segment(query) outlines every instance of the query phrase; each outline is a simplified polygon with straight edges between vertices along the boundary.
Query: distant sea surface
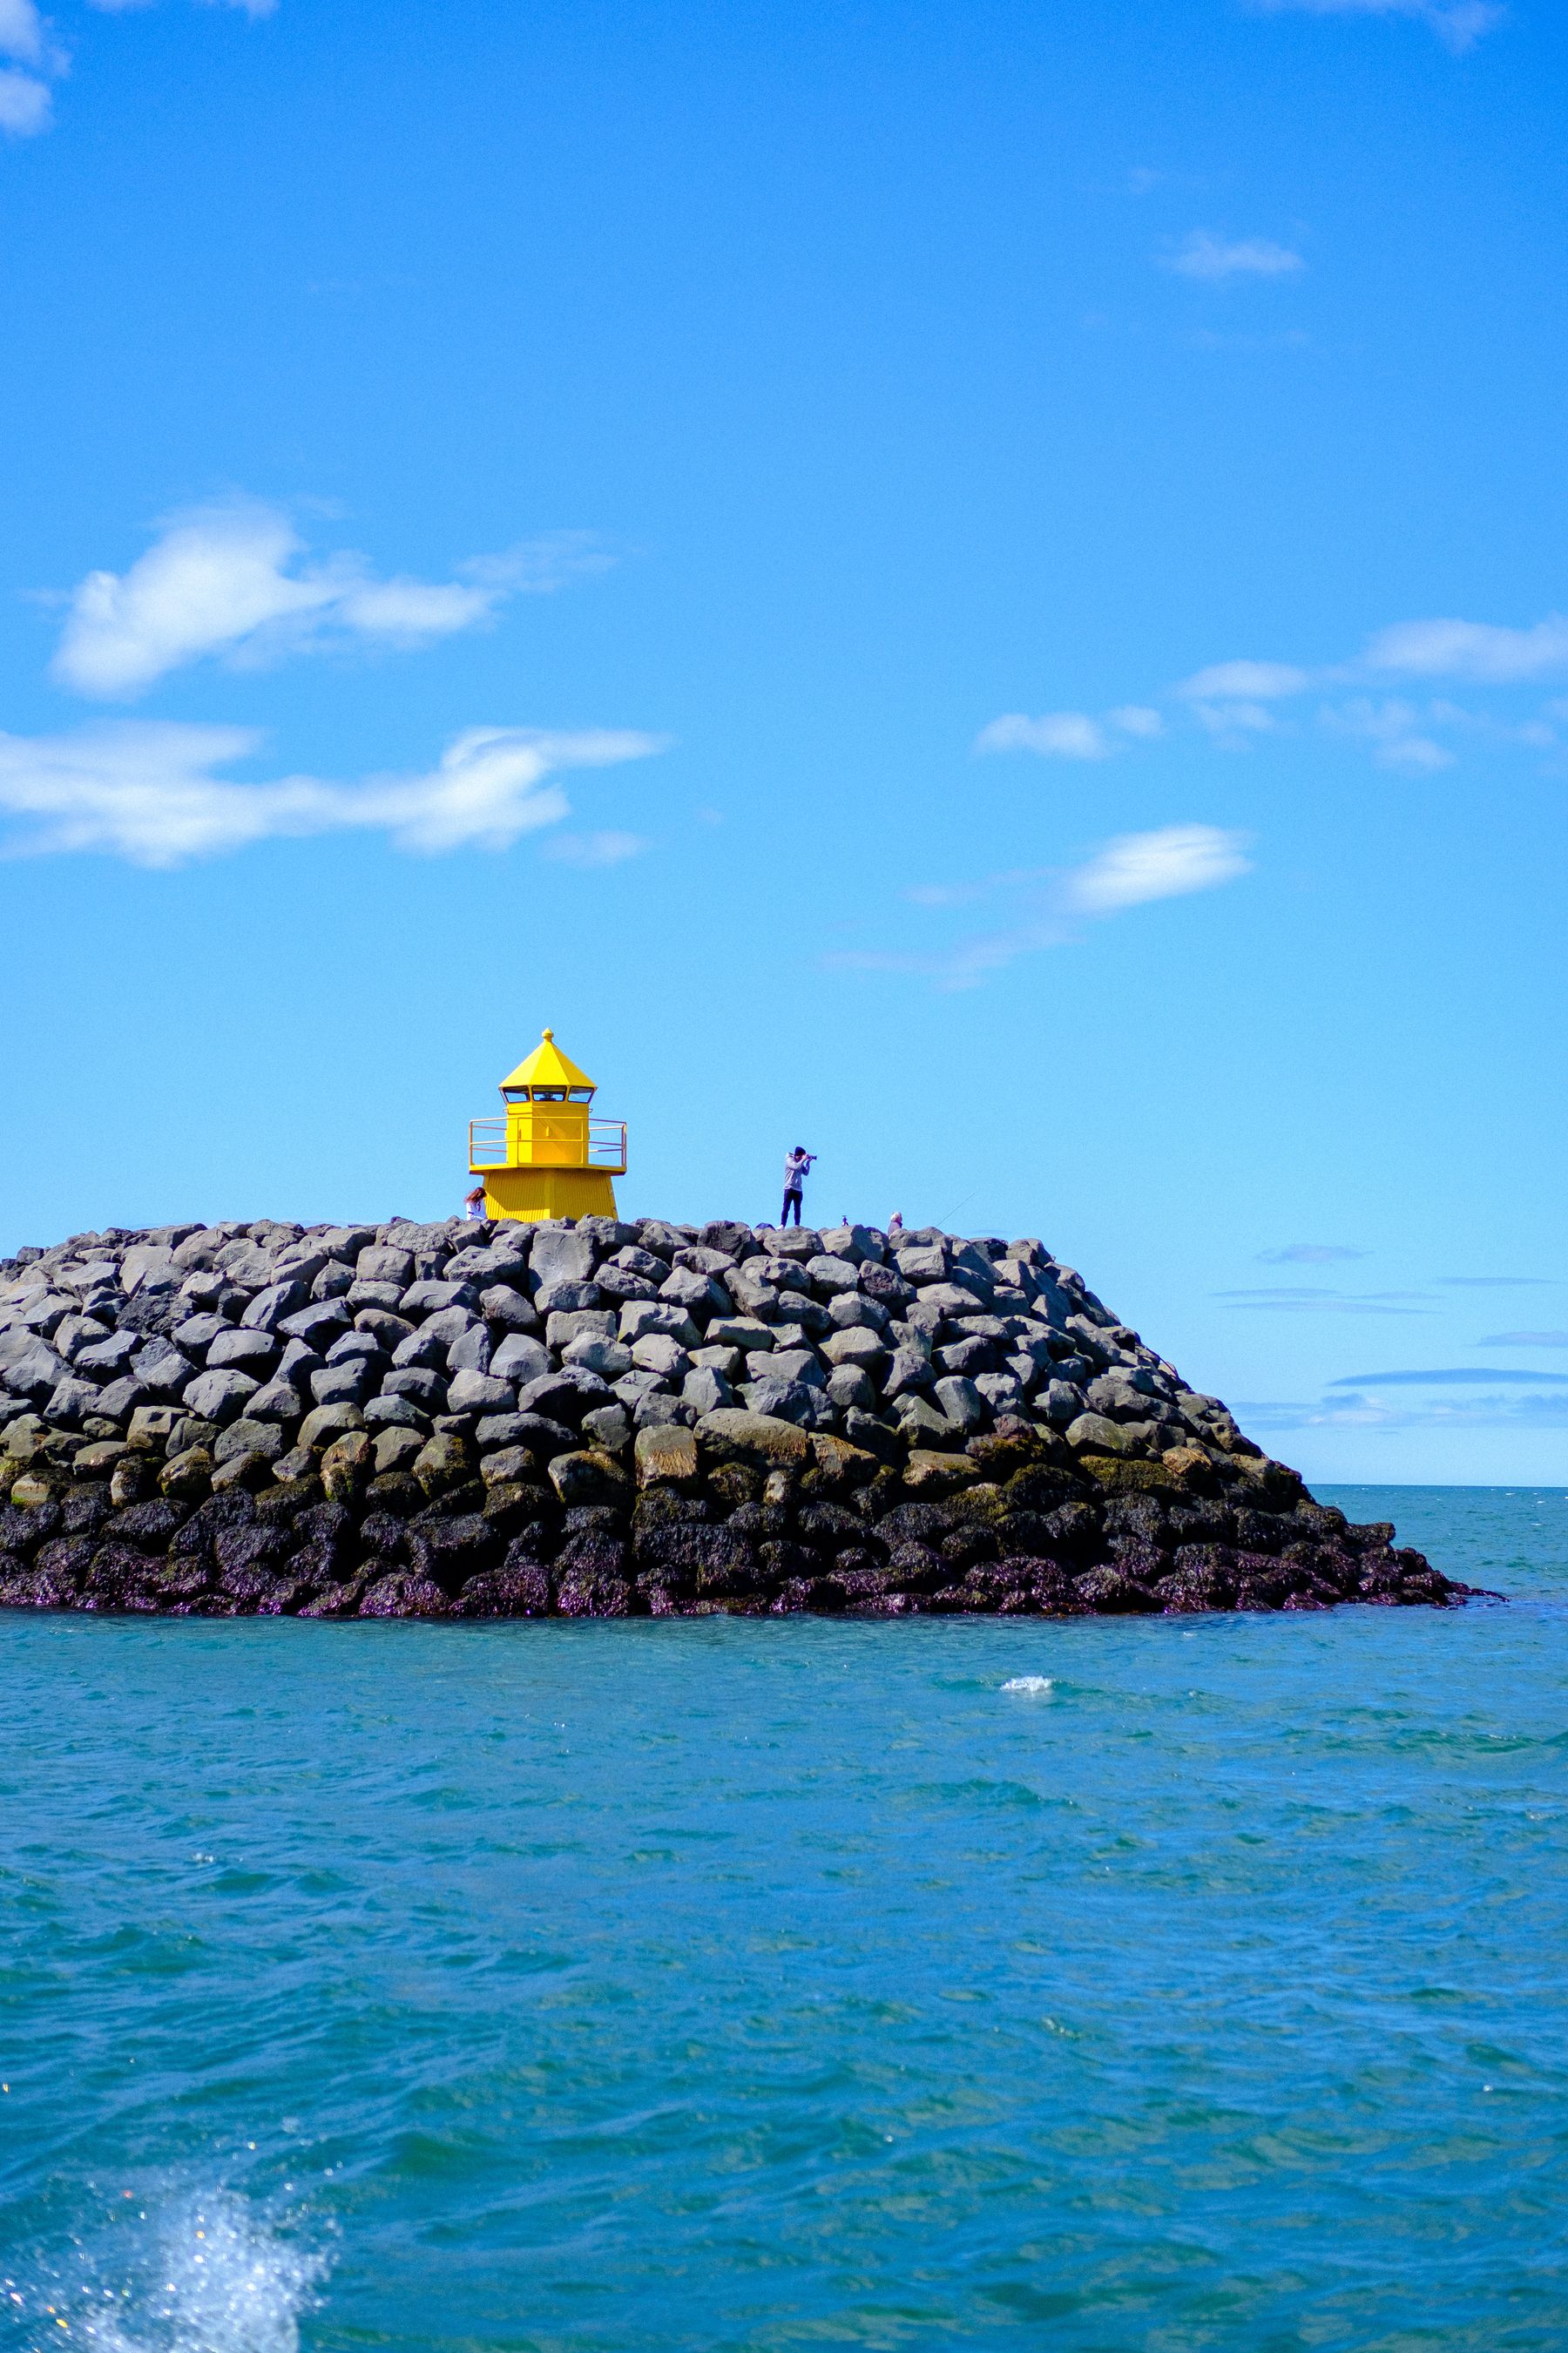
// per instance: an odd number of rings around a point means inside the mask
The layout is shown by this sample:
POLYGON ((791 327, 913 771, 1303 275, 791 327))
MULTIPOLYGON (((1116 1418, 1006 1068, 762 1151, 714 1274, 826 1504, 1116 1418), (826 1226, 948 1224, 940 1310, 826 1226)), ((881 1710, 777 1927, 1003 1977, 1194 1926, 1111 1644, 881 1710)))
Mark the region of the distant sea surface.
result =
POLYGON ((0 1614, 0 2348, 90 2345, 116 2353, 290 2353, 293 2348, 639 2353, 1051 2347, 1053 2353, 1483 2353, 1568 2346, 1568 1495, 1559 1491, 1338 1490, 1353 1519, 1387 1518, 1450 1574, 1508 1592, 1509 1606, 1152 1620, 465 1624, 140 1621, 0 1614))

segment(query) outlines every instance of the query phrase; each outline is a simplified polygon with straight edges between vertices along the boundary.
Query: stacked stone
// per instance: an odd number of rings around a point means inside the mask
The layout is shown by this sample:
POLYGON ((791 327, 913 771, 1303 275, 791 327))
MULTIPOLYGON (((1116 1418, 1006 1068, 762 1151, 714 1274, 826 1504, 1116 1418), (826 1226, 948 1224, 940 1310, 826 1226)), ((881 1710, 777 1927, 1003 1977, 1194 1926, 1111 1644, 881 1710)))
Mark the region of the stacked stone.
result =
POLYGON ((1221 1401, 1195 1392, 1037 1240, 959 1240, 931 1229, 891 1238, 865 1227, 780 1230, 592 1219, 563 1223, 300 1227, 269 1221, 87 1235, 0 1263, 0 1604, 216 1615, 661 1615, 721 1610, 1101 1612, 1331 1606, 1341 1600, 1444 1603, 1464 1593, 1378 1525, 1353 1528, 1243 1436, 1221 1401))

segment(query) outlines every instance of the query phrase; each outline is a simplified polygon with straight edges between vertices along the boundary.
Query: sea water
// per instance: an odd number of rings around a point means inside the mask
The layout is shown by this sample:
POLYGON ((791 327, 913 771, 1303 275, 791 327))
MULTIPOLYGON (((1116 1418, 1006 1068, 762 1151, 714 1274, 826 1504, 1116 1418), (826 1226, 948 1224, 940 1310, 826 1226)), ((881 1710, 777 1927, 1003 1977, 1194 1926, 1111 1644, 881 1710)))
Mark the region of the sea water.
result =
POLYGON ((89 2345, 112 2353, 294 2353, 295 2347, 443 2349, 1049 2348, 1422 2352, 1567 2345, 1568 1899, 1568 1493, 1360 1489, 1339 1497, 1356 1518, 1388 1517, 1452 1574, 1509 1592, 1508 1606, 1150 1620, 767 1620, 474 1625, 164 1622, 3 1613, 0 1625, 0 2346, 89 2345))

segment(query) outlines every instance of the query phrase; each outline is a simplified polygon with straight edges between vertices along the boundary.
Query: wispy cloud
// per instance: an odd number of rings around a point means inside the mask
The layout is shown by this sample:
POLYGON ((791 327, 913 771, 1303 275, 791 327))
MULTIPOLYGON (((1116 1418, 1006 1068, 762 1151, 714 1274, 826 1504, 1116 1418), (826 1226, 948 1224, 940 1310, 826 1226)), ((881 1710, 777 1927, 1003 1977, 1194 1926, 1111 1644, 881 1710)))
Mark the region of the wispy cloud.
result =
POLYGON ((1380 702, 1361 696, 1336 707, 1325 707, 1320 715, 1324 725, 1332 731, 1373 744, 1379 765, 1415 774, 1427 774, 1453 765, 1456 756, 1453 751, 1422 731, 1422 717, 1412 704, 1399 698, 1380 702))
POLYGON ((1487 1289, 1555 1287, 1550 1278, 1467 1274, 1436 1276, 1436 1281, 1444 1286, 1487 1289))
POLYGON ((1022 713, 1006 713, 986 725, 976 738, 973 749, 982 754, 1025 750, 1042 755, 1081 760, 1096 760, 1107 757, 1111 747, 1103 727, 1094 719, 1081 712, 1058 712, 1033 718, 1022 713))
POLYGON ((237 665, 259 665, 290 653, 353 644, 409 649, 482 625, 510 594, 548 588, 605 560, 574 536, 531 543, 506 555, 472 559, 447 583, 429 583, 405 575, 377 577, 363 556, 344 553, 310 560, 290 519, 275 506, 237 497, 172 517, 154 543, 122 575, 95 570, 76 587, 52 670, 60 681, 93 697, 130 699, 176 669, 216 655, 237 665))
MULTIPOLYGON (((262 19, 274 14, 279 0, 202 0, 202 5, 225 6, 235 9, 255 19, 262 19)), ((90 5, 100 13, 127 13, 153 5, 154 0, 90 0, 90 5)))
POLYGON ((1369 1392, 1349 1389, 1331 1394, 1316 1403, 1237 1400, 1234 1409, 1247 1428, 1260 1434, 1295 1431, 1351 1430, 1373 1436, 1415 1430, 1470 1430, 1484 1428, 1562 1430, 1568 1421, 1568 1391, 1495 1389, 1480 1392, 1440 1388, 1424 1393, 1416 1389, 1369 1392))
POLYGON ((1319 16, 1397 16, 1415 20, 1425 25, 1458 55, 1468 50, 1482 36, 1507 19, 1508 9, 1497 0, 1254 0, 1262 14, 1302 13, 1319 16))
POLYGON ((1397 1291, 1365 1293, 1351 1293, 1320 1288, 1281 1286, 1225 1290, 1213 1294, 1227 1307, 1253 1312, 1277 1312, 1296 1314, 1382 1315, 1430 1314, 1436 1309, 1421 1292, 1397 1291))
POLYGON ((1532 709, 1469 707, 1440 694, 1428 697, 1375 691, 1379 684, 1458 681, 1491 696, 1513 694, 1568 670, 1568 618, 1554 615, 1524 628, 1443 618, 1399 622, 1375 631, 1357 654, 1314 666, 1257 655, 1233 656, 1206 665, 1164 690, 1163 708, 1152 702, 1123 704, 1101 715, 1063 711, 1035 719, 1008 713, 983 729, 973 748, 985 753, 1026 750, 1049 756, 1099 760, 1136 740, 1196 725, 1220 748, 1238 753, 1314 723, 1323 733, 1367 745, 1378 765, 1413 778, 1432 776, 1454 765, 1468 744, 1549 754, 1561 771, 1568 723, 1568 699, 1558 697, 1532 709), (1315 691, 1321 698, 1314 713, 1300 710, 1301 699, 1315 691))
POLYGON ((1300 1242, 1258 1253, 1260 1262, 1273 1264, 1324 1264, 1358 1260, 1370 1255, 1367 1251, 1351 1246, 1300 1242))
POLYGON ((1250 862, 1243 852, 1243 835, 1205 825, 1185 825, 1121 837, 1066 878, 1065 897, 1069 909, 1091 915, 1104 915, 1131 906, 1208 891, 1250 871, 1250 862))
POLYGON ((1401 1368, 1342 1377, 1331 1383, 1319 1402, 1238 1401, 1236 1409, 1247 1428, 1262 1430, 1352 1429, 1373 1432, 1422 1429, 1494 1427, 1561 1427, 1568 1422, 1568 1374, 1509 1368, 1445 1366, 1434 1368, 1401 1368))
POLYGON ((1227 238, 1207 229, 1193 229, 1180 243, 1162 256, 1164 267, 1175 274, 1210 283, 1238 277, 1277 278, 1300 272, 1305 266, 1304 258, 1294 249, 1262 237, 1227 238))
POLYGON ((1485 1367, 1453 1367, 1434 1369, 1404 1369, 1341 1377, 1329 1385, 1331 1388, 1418 1386, 1475 1386, 1568 1384, 1568 1373, 1485 1367))
POLYGON ((1568 1331, 1559 1330, 1517 1331, 1489 1335, 1480 1340, 1477 1345, 1484 1346, 1568 1348, 1568 1331))
POLYGON ((1139 740, 1151 740, 1163 735, 1165 731, 1165 722, 1158 709, 1139 705, 1122 705, 1108 713, 1109 723, 1126 734, 1139 740))
POLYGON ((608 765, 643 757, 661 748, 658 739, 637 732, 604 730, 566 733, 477 727, 458 735, 427 773, 371 776, 350 784, 296 775, 263 783, 233 782, 216 772, 256 755, 263 740, 253 729, 127 721, 94 725, 47 739, 0 735, 0 810, 21 822, 5 844, 7 855, 99 851, 146 867, 168 867, 235 850, 269 838, 315 836, 346 830, 384 832, 401 849, 431 854, 464 847, 502 850, 527 833, 560 823, 571 813, 556 777, 562 770, 608 765))
POLYGON ((1120 739, 1149 741, 1164 733, 1165 721, 1158 709, 1142 705, 1121 705, 1099 718, 1079 712, 1062 712, 1034 717, 1022 713, 1007 713, 988 723, 977 735, 972 750, 980 754, 1025 751, 1042 756, 1087 761, 1102 760, 1124 745, 1120 739))
POLYGON ((1298 695, 1309 685, 1310 673, 1300 668, 1280 662, 1251 659, 1235 659, 1208 666, 1183 682, 1175 691, 1184 699, 1192 702, 1242 701, 1264 702, 1298 695))
MULTIPOLYGON (((0 132, 17 137, 33 136, 52 127, 54 97, 49 84, 68 74, 69 56, 53 38, 52 29, 33 0, 0 0, 0 132)), ((272 15, 278 0, 204 0, 204 5, 231 7, 255 20, 272 15)), ((125 13, 153 5, 152 0, 89 0, 90 6, 101 13, 125 13)))
POLYGON ((825 959, 832 968, 925 974, 948 990, 971 987, 1025 955, 1055 946, 1076 934, 1083 922, 1102 920, 1134 906, 1213 889, 1250 871, 1243 835, 1207 826, 1187 825, 1120 837, 1074 868, 1012 870, 974 883, 926 885, 908 894, 914 902, 936 909, 997 893, 1017 892, 1023 902, 1019 920, 1008 927, 962 940, 947 949, 929 952, 845 951, 825 959))
POLYGON ((1370 640, 1361 659, 1365 670, 1413 678, 1446 678, 1483 684, 1514 684, 1552 676, 1568 670, 1568 619, 1553 614, 1530 627, 1517 628, 1444 618, 1400 623, 1381 630, 1370 640))
POLYGON ((604 830, 584 835, 568 834, 555 836, 543 845, 543 853, 556 861, 585 869, 599 869, 626 862, 645 853, 652 846, 647 839, 627 831, 604 830))
POLYGON ((68 57, 56 44, 34 0, 0 0, 0 59, 7 61, 0 67, 0 130, 16 137, 34 136, 48 128, 52 119, 50 80, 63 75, 68 68, 68 57))

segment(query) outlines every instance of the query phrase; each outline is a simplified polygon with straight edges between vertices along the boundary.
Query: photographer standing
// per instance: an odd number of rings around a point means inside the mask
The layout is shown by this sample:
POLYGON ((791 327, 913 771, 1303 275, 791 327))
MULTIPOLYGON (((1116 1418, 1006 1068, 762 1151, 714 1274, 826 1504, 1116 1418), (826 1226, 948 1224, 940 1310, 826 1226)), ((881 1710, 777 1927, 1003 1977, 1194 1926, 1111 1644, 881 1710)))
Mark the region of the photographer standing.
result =
POLYGON ((805 1147, 797 1146, 786 1157, 784 1167, 784 1190, 781 1226, 788 1226, 792 1204, 797 1229, 802 1221, 802 1196, 804 1181, 816 1155, 807 1153, 805 1147))

